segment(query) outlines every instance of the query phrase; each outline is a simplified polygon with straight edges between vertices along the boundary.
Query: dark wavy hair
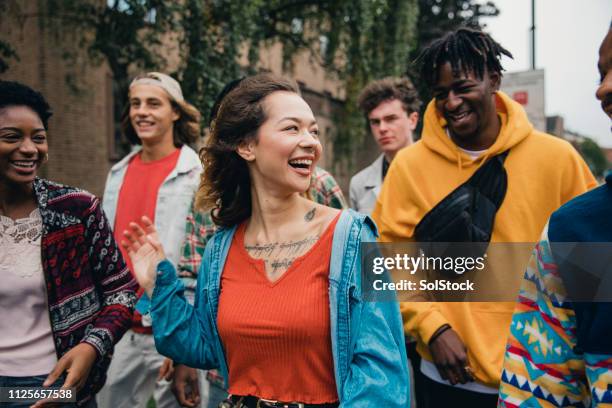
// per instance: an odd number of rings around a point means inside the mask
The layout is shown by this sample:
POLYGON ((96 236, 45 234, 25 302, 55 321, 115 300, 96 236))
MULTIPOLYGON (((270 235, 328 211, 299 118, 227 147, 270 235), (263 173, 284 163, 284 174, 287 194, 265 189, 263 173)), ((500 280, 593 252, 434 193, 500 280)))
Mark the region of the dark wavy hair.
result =
POLYGON ((374 81, 369 84, 363 89, 358 98, 358 106, 367 118, 370 112, 383 102, 398 99, 402 104, 403 108, 408 115, 414 112, 419 112, 421 105, 421 101, 419 98, 418 92, 409 78, 387 77, 382 79, 374 81))
MULTIPOLYGON (((192 105, 186 102, 177 102, 168 95, 172 108, 179 113, 179 118, 173 123, 173 142, 175 147, 179 148, 186 144, 188 145, 196 142, 201 135, 201 125, 200 127, 201 116, 200 112, 192 105)), ((121 120, 121 131, 132 145, 139 145, 142 143, 140 139, 137 135, 133 127, 129 116, 130 108, 129 100, 122 113, 121 120)))
POLYGON ((0 80, 0 109, 1 109, 11 106, 26 106, 33 110, 40 118, 45 129, 48 129, 48 121, 52 114, 50 106, 42 94, 23 84, 18 82, 0 80))
POLYGON ((199 210, 215 209, 211 212, 214 223, 225 227, 238 224, 251 216, 251 185, 249 171, 246 161, 238 155, 237 150, 240 144, 256 139, 259 128, 268 118, 262 102, 269 95, 275 92, 282 91, 299 94, 299 89, 296 83, 288 79, 270 74, 261 74, 243 79, 223 97, 216 115, 211 124, 211 132, 206 144, 199 153, 204 168, 199 189, 196 195, 195 207, 199 210))

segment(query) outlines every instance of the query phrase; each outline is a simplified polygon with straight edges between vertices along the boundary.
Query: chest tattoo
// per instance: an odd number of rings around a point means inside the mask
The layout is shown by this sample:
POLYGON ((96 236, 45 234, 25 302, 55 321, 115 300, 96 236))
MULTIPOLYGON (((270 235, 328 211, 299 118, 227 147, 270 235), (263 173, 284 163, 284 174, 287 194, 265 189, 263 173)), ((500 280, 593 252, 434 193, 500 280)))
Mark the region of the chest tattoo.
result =
POLYGON ((246 245, 245 248, 251 257, 255 259, 262 259, 265 263, 266 269, 266 273, 269 279, 274 280, 278 279, 285 272, 286 272, 295 260, 297 258, 305 254, 319 239, 319 235, 314 235, 300 240, 294 241, 276 242, 250 245, 246 245))

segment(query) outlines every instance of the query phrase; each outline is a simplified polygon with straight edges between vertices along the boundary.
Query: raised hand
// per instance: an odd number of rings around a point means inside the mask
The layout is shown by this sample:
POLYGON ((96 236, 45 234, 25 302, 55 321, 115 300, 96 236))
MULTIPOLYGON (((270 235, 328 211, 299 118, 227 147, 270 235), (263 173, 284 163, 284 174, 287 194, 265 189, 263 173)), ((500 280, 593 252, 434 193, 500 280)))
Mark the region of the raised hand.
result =
POLYGON ((129 224, 130 229, 123 232, 125 239, 121 241, 121 245, 127 251, 132 263, 133 271, 138 282, 145 290, 148 295, 151 296, 155 285, 157 264, 166 258, 155 227, 148 217, 143 216, 140 225, 135 222, 129 224))

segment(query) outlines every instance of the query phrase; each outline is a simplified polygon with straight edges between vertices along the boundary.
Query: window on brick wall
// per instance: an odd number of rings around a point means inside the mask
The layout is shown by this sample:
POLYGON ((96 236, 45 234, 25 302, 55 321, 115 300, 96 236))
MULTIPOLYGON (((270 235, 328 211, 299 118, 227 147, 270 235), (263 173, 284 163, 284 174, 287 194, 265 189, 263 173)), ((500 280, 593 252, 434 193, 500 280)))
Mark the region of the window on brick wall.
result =
POLYGON ((129 144, 122 134, 121 129, 121 118, 124 107, 125 107, 122 96, 123 93, 121 89, 110 73, 107 75, 107 85, 106 87, 108 95, 107 111, 109 124, 110 122, 108 137, 108 157, 111 162, 116 162, 126 155, 130 150, 129 144))

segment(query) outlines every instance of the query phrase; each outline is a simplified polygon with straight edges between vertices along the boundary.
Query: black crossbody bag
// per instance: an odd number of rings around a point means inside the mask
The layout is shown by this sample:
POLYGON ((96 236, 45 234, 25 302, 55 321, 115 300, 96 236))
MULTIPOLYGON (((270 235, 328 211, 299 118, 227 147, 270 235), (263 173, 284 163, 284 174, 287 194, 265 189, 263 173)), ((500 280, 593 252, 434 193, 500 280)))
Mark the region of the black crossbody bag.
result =
POLYGON ((482 250, 477 251, 484 253, 491 238, 496 213, 503 202, 507 188, 507 174, 503 164, 510 151, 508 150, 491 158, 475 172, 472 176, 443 199, 425 215, 415 228, 415 237, 417 242, 473 242, 487 243, 482 250))

